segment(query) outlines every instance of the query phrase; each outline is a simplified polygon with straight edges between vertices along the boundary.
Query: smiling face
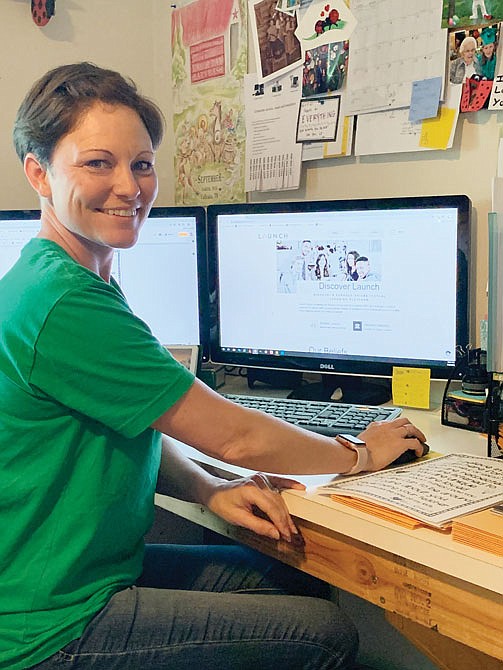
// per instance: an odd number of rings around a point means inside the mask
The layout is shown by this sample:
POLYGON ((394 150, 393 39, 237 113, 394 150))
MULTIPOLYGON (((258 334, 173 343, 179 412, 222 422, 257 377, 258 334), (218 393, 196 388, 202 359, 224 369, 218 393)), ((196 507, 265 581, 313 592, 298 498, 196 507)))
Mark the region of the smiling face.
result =
POLYGON ((490 43, 488 44, 484 44, 482 47, 482 51, 484 55, 488 60, 491 59, 494 53, 495 49, 495 45, 494 43, 490 43))
POLYGON ((310 241, 305 239, 302 243, 301 250, 302 256, 306 256, 310 254, 312 250, 312 245, 310 241))
POLYGON ((462 57, 466 65, 468 65, 472 64, 474 59, 475 53, 475 47, 470 46, 466 46, 462 53, 462 57))
POLYGON ((367 260, 357 260, 356 263, 356 271, 360 279, 366 278, 369 272, 370 267, 369 265, 369 261, 367 260))
MULTIPOLYGON (((41 197, 42 219, 42 236, 56 241, 68 250, 79 250, 98 259, 111 258, 114 248, 127 248, 133 246, 157 194, 157 178, 154 167, 154 152, 149 134, 137 113, 126 106, 112 106, 96 103, 83 114, 78 124, 56 144, 49 167, 44 169, 37 189, 41 197)), ((87 266, 77 251, 70 252, 78 261, 87 266)))

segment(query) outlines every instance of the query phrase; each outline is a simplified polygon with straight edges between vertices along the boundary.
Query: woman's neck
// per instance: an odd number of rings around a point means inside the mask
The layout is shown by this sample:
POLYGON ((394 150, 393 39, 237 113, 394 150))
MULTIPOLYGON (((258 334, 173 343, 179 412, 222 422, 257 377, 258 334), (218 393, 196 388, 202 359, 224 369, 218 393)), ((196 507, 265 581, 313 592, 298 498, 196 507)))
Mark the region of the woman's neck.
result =
POLYGON ((65 227, 57 218, 51 207, 42 209, 41 218, 41 228, 37 237, 50 240, 54 242, 64 249, 75 261, 101 277, 108 283, 110 282, 111 273, 114 250, 112 248, 99 245, 90 241, 65 227))

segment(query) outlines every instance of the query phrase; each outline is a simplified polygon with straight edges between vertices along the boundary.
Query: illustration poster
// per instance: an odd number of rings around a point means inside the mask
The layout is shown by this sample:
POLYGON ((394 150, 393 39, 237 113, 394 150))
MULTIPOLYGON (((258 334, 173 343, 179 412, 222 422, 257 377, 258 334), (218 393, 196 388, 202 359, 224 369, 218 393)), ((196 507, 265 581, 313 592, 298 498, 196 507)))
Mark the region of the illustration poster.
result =
POLYGON ((173 9, 171 30, 175 157, 175 201, 177 205, 208 205, 218 203, 244 202, 245 129, 243 91, 243 80, 247 67, 247 29, 245 0, 196 0, 180 8, 173 9))

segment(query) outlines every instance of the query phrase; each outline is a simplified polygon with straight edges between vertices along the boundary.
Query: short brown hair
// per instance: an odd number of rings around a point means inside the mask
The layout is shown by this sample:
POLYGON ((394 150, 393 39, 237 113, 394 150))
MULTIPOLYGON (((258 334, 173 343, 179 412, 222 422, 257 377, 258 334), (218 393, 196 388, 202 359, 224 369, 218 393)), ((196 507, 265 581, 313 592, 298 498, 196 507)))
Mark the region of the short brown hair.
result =
POLYGON ((32 152, 42 164, 49 165, 55 147, 59 140, 75 127, 82 113, 88 109, 96 102, 114 105, 123 105, 137 112, 144 124, 151 139, 154 150, 158 147, 163 138, 165 122, 163 115, 157 105, 139 93, 133 81, 112 70, 102 68, 88 62, 82 62, 57 67, 49 71, 34 84, 24 99, 16 115, 13 133, 14 146, 19 157, 23 162, 27 153, 32 152))

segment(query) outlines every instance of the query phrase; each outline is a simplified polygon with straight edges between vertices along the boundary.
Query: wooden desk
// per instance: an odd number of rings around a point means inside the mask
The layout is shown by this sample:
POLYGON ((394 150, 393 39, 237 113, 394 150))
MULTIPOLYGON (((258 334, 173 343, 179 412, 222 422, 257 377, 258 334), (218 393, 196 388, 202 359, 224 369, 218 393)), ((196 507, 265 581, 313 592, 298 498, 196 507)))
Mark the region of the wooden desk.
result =
MULTIPOLYGON (((424 527, 411 531, 351 509, 315 493, 311 487, 307 492, 288 491, 282 494, 305 542, 300 549, 282 541, 275 542, 225 523, 202 506, 159 496, 157 501, 160 506, 204 526, 282 560, 383 608, 391 622, 440 668, 447 670, 503 669, 503 558, 452 542, 451 536, 424 527)), ((404 413, 425 432, 433 449, 443 452, 485 454, 486 443, 481 435, 458 429, 441 426, 439 412, 408 410, 404 413)), ((230 467, 183 446, 189 456, 208 465, 230 471, 230 467)), ((310 487, 328 480, 326 476, 298 477, 310 487)), ((235 474, 246 474, 246 470, 231 468, 235 474)))

